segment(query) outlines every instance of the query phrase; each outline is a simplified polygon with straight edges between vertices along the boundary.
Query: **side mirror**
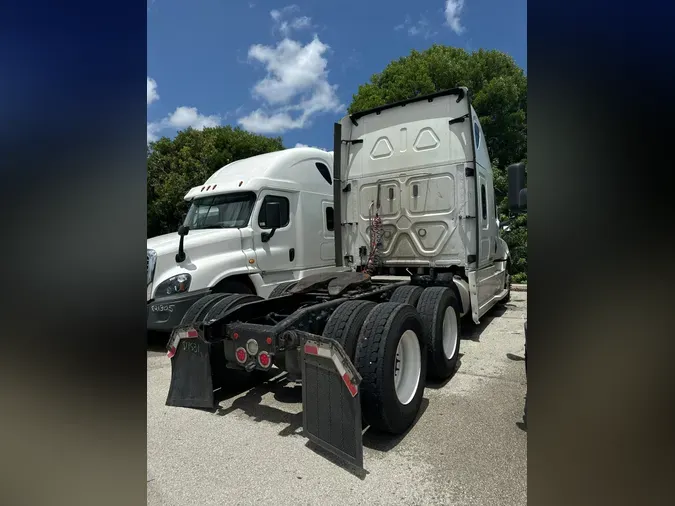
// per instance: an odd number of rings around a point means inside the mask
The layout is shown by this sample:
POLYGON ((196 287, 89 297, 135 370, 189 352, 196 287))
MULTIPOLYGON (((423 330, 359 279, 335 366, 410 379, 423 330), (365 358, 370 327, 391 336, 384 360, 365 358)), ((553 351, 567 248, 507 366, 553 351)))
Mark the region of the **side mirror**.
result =
POLYGON ((180 237, 178 252, 175 257, 176 262, 179 263, 183 262, 187 258, 184 249, 184 238, 189 232, 189 227, 182 225, 178 228, 178 233, 180 237))
POLYGON ((525 187, 525 183, 526 171, 525 164, 521 162, 522 163, 512 164, 507 168, 508 178, 508 193, 509 209, 512 211, 519 211, 527 209, 527 191, 525 187))
POLYGON ((261 235, 262 242, 268 242, 273 236, 276 230, 281 227, 280 206, 279 202, 266 202, 264 207, 265 213, 265 227, 272 230, 269 232, 263 232, 261 235))

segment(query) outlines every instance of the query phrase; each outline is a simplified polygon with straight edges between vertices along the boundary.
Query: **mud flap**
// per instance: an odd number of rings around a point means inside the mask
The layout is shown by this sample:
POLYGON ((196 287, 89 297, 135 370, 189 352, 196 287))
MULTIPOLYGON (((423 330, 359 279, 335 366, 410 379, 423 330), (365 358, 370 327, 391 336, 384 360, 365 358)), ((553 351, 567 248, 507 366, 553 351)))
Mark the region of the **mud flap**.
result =
POLYGON ((171 359, 171 382, 166 401, 166 406, 173 406, 191 408, 214 408, 214 398, 211 362, 210 358, 211 346, 208 342, 204 341, 195 329, 175 329, 168 345, 168 355, 171 359))
POLYGON ((304 433, 313 443, 350 463, 362 469, 363 465, 362 426, 360 398, 358 387, 362 379, 344 351, 335 340, 312 335, 303 345, 301 362, 303 393, 303 425, 304 433))

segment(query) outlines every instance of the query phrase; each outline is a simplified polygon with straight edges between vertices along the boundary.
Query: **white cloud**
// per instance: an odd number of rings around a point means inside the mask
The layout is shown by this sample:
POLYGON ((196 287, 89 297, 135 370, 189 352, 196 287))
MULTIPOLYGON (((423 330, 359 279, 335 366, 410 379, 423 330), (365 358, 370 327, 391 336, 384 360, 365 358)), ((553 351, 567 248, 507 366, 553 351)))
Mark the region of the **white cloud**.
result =
POLYGON ((251 132, 262 134, 269 134, 278 133, 293 129, 302 128, 303 125, 301 120, 292 118, 287 112, 278 112, 270 115, 258 108, 247 116, 243 117, 238 120, 239 124, 245 129, 251 132))
POLYGON ((153 122, 149 122, 147 125, 147 143, 153 142, 159 139, 158 134, 161 129, 159 123, 153 122))
POLYGON ((296 11, 300 9, 296 4, 292 4, 280 9, 275 9, 269 12, 271 16, 274 21, 279 21, 282 17, 296 11))
POLYGON ((329 47, 315 37, 311 42, 304 46, 297 42, 289 39, 282 40, 275 48, 261 45, 250 46, 249 57, 265 65, 269 74, 254 86, 254 93, 272 104, 284 103, 297 94, 309 89, 317 83, 326 72, 327 60, 322 56, 329 47))
POLYGON ((411 16, 406 16, 404 22, 394 27, 394 30, 398 31, 407 28, 407 33, 411 36, 417 36, 419 35, 426 39, 436 36, 437 32, 432 31, 429 22, 425 16, 421 15, 419 20, 414 25, 410 17, 411 16))
POLYGON ((149 143, 158 140, 160 132, 168 129, 181 130, 192 128, 196 130, 202 130, 205 128, 217 126, 221 124, 221 117, 214 115, 207 116, 199 113, 196 107, 180 106, 171 114, 159 121, 147 123, 147 142, 149 143))
POLYGON ((315 146, 311 146, 301 143, 296 143, 295 148, 307 147, 311 147, 315 149, 319 149, 326 152, 330 152, 328 150, 322 147, 315 146))
POLYGON ((197 130, 201 130, 207 127, 214 127, 220 125, 220 119, 217 115, 206 116, 199 113, 196 107, 179 106, 167 119, 169 125, 181 129, 191 127, 197 130))
POLYGON ((284 35, 287 36, 290 34, 291 30, 299 30, 309 28, 311 27, 311 18, 306 16, 301 16, 303 17, 296 18, 289 22, 282 23, 281 30, 284 35))
POLYGON ((312 28, 311 18, 307 16, 302 16, 290 19, 289 15, 299 10, 298 5, 290 5, 280 10, 276 9, 269 12, 274 22, 274 28, 280 32, 282 36, 289 37, 292 31, 298 31, 304 29, 312 28))
POLYGON ((149 105, 153 102, 159 99, 159 96, 157 92, 157 84, 155 80, 147 76, 147 105, 149 105))
MULTIPOLYGON (((208 116, 200 114, 196 107, 179 106, 175 111, 159 121, 151 122, 147 122, 147 141, 148 143, 158 140, 161 131, 173 128, 177 130, 182 129, 193 128, 197 130, 202 130, 208 127, 214 127, 220 125, 221 121, 220 117, 216 115, 212 115, 208 116)), ((147 76, 147 103, 148 105, 155 101, 159 100, 159 96, 157 92, 157 82, 153 79, 147 76)))
POLYGON ((446 0, 445 13, 446 21, 448 25, 455 33, 459 35, 465 31, 465 28, 461 25, 460 20, 460 14, 463 9, 464 5, 464 0, 446 0))
POLYGON ((264 106, 239 119, 239 124, 249 131, 268 134, 279 133, 308 126, 313 116, 323 112, 339 112, 344 108, 336 94, 337 86, 329 83, 328 78, 327 61, 324 55, 330 48, 316 36, 306 45, 286 37, 274 47, 257 44, 249 48, 249 59, 262 63, 267 71, 267 75, 255 84, 252 90, 253 96, 262 101, 264 106))

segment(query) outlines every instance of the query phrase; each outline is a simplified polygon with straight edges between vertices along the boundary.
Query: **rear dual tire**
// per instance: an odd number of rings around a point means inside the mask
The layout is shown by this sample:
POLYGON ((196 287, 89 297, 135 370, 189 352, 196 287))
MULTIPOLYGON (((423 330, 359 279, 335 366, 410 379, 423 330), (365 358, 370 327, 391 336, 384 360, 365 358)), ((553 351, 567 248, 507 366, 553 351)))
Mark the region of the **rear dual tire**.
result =
POLYGON ((351 301, 343 303, 330 317, 323 332, 324 337, 333 338, 340 344, 353 362, 362 378, 360 390, 363 417, 367 424, 378 430, 395 434, 404 433, 414 422, 420 409, 427 375, 436 380, 445 380, 455 372, 459 355, 460 335, 460 317, 459 302, 454 291, 444 287, 433 287, 425 289, 415 286, 406 286, 397 288, 389 303, 377 304, 367 301, 351 301))
POLYGON ((414 285, 405 285, 399 287, 395 289, 390 299, 390 302, 397 302, 411 305, 415 307, 417 303, 424 290, 424 288, 414 285))
POLYGON ((333 313, 327 322, 322 335, 325 337, 334 339, 339 343, 352 362, 354 362, 356 350, 361 330, 366 319, 373 309, 377 304, 375 302, 359 300, 353 300, 341 304, 333 313))
POLYGON ((424 391, 427 361, 427 349, 423 336, 422 322, 415 308, 408 304, 393 302, 386 302, 375 306, 369 313, 361 329, 356 347, 355 362, 356 367, 363 380, 360 387, 362 414, 367 424, 378 430, 394 434, 402 434, 414 423, 420 409, 424 391))
POLYGON ((423 322, 425 340, 428 345, 428 357, 429 361, 428 370, 429 378, 439 381, 445 380, 452 376, 456 370, 459 356, 461 324, 459 300, 452 289, 444 287, 431 287, 424 290, 417 304, 417 310, 423 322))

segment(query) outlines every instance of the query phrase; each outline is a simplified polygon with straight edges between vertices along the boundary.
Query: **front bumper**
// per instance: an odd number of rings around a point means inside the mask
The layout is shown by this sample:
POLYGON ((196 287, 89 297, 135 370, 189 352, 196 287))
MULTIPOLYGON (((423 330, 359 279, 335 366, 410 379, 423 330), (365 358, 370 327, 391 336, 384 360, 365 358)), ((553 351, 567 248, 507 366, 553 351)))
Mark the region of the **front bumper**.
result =
POLYGON ((210 288, 172 296, 164 297, 156 300, 152 300, 147 303, 147 330, 170 332, 178 326, 187 310, 200 298, 211 293, 210 288))

